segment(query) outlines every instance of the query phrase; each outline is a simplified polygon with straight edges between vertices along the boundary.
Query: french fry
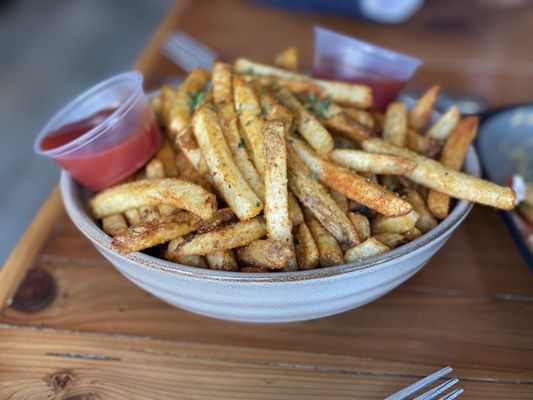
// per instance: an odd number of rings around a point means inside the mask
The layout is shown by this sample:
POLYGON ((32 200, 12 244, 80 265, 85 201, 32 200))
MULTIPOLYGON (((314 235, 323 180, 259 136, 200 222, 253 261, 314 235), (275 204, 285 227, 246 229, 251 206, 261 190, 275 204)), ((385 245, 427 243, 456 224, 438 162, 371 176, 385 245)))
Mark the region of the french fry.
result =
POLYGON ((159 212, 158 210, 158 206, 152 205, 143 205, 138 208, 141 224, 145 224, 154 221, 159 221, 161 217, 159 212))
POLYGON ((407 109, 405 104, 400 102, 394 102, 389 104, 386 111, 383 129, 383 139, 391 143, 400 147, 404 147, 406 143, 407 125, 407 109))
POLYGON ((437 221, 431 213, 426 204, 424 200, 418 192, 414 190, 408 190, 405 196, 406 200, 412 205, 413 209, 417 212, 419 217, 417 221, 415 226, 423 233, 425 233, 437 226, 437 221))
POLYGON ((217 230, 197 235, 176 247, 175 252, 179 255, 203 255, 222 250, 227 250, 246 245, 253 241, 261 238, 266 235, 266 226, 263 217, 256 217, 249 220, 239 222, 229 225, 217 230))
POLYGON ((214 192, 213 188, 210 182, 203 176, 198 173, 198 172, 187 158, 183 152, 184 151, 179 150, 176 155, 176 164, 178 167, 179 174, 179 178, 199 185, 203 188, 209 192, 214 192))
MULTIPOLYGON (((442 151, 440 162, 444 166, 457 171, 460 170, 469 147, 477 134, 478 122, 478 117, 471 116, 463 118, 458 124, 452 133, 448 137, 442 151)), ((450 205, 450 196, 435 190, 430 190, 427 201, 429 209, 436 218, 443 219, 447 217, 450 205)))
POLYGON ((411 159, 417 163, 417 167, 412 172, 408 172, 405 176, 417 183, 432 189, 445 193, 452 197, 471 201, 502 209, 512 209, 515 205, 515 194, 513 190, 509 188, 500 186, 488 181, 447 168, 438 162, 417 154, 407 149, 403 149, 378 139, 368 139, 362 142, 362 147, 367 151, 395 155, 411 159))
POLYGON ((294 81, 302 83, 309 83, 314 86, 320 88, 323 96, 328 97, 337 102, 351 105, 362 108, 368 108, 372 103, 372 92, 369 86, 329 80, 312 79, 307 76, 293 72, 263 64, 253 62, 246 59, 240 58, 235 63, 234 67, 236 73, 271 77, 279 80, 294 81))
POLYGON ((352 119, 358 122, 358 123, 371 130, 375 129, 375 124, 374 119, 369 112, 365 110, 348 107, 342 107, 342 111, 352 119))
POLYGON ((411 150, 417 153, 431 158, 435 156, 440 150, 440 146, 438 141, 427 136, 422 135, 411 129, 408 129, 406 137, 406 147, 411 150))
POLYGON ((193 231, 194 229, 191 225, 168 222, 161 223, 155 221, 130 228, 113 237, 112 244, 119 252, 128 253, 142 250, 164 243, 168 242, 193 231))
POLYGON ((102 218, 102 228, 107 234, 111 236, 115 236, 123 231, 127 230, 128 226, 126 220, 122 214, 115 214, 102 218))
POLYGON ((324 267, 331 266, 344 263, 344 259, 342 251, 339 245, 335 239, 315 218, 311 218, 307 223, 310 231, 317 246, 319 254, 319 264, 324 267))
POLYGON ((106 216, 124 212, 127 210, 145 205, 152 205, 156 206, 163 203, 182 209, 189 211, 205 219, 210 218, 216 209, 216 197, 198 185, 183 180, 172 178, 162 178, 160 179, 146 180, 136 181, 118 185, 100 192, 89 200, 89 205, 92 213, 95 218, 100 219, 106 216))
POLYGON ((335 164, 329 162, 322 159, 308 146, 301 140, 291 137, 289 142, 291 147, 298 155, 317 178, 325 185, 338 191, 351 199, 387 216, 396 216, 403 215, 409 212, 412 208, 407 202, 378 184, 370 181, 351 171, 335 164))
POLYGON ((407 241, 404 236, 404 235, 397 233, 382 233, 374 235, 374 238, 385 245, 391 249, 393 249, 398 247, 406 243, 407 243, 407 241))
POLYGON ((287 88, 281 88, 277 93, 280 99, 292 110, 296 117, 295 124, 297 130, 307 141, 316 152, 325 158, 330 153, 334 146, 333 138, 330 134, 320 123, 298 100, 287 88))
POLYGON ((188 125, 177 134, 176 133, 175 140, 176 145, 180 148, 182 152, 196 170, 200 176, 208 173, 208 168, 201 150, 194 135, 194 133, 191 125, 188 125))
POLYGON ((249 147, 255 167, 262 177, 264 173, 265 159, 265 153, 263 139, 263 134, 265 122, 262 113, 261 107, 253 88, 250 84, 245 83, 241 77, 235 75, 233 79, 234 97, 235 107, 237 111, 239 119, 245 135, 246 143, 249 147))
POLYGON ((329 195, 324 187, 312 177, 308 169, 291 147, 288 147, 288 176, 289 188, 335 238, 342 247, 350 247, 358 243, 357 235, 353 226, 346 215, 329 195))
POLYGON ((422 232, 417 228, 415 227, 403 233, 403 235, 406 241, 408 242, 412 241, 416 239, 422 235, 422 232))
POLYGON ((362 140, 374 136, 372 130, 362 123, 355 119, 346 112, 341 107, 334 103, 330 103, 326 108, 325 106, 319 107, 324 109, 321 113, 323 117, 326 127, 338 133, 351 140, 362 140))
POLYGON ((281 270, 285 268, 292 257, 294 257, 294 252, 289 244, 275 240, 255 240, 250 243, 236 250, 236 254, 239 261, 248 266, 281 270))
POLYGON ((296 47, 289 47, 275 57, 274 63, 279 67, 292 71, 297 71, 298 67, 298 52, 296 47))
POLYGON ((297 227, 297 232, 294 237, 294 241, 298 266, 300 270, 314 269, 318 266, 319 260, 319 251, 310 231, 304 221, 297 227))
POLYGON ((357 172, 369 172, 375 174, 390 174, 401 175, 413 170, 417 163, 407 158, 366 152, 361 150, 339 149, 334 149, 330 155, 330 159, 345 167, 357 172))
POLYGON ((166 204, 162 204, 157 207, 160 216, 164 218, 173 216, 175 211, 176 211, 173 207, 166 204))
POLYGON ((302 210, 295 195, 289 190, 288 195, 288 201, 289 217, 291 221, 293 227, 297 226, 303 222, 304 218, 302 210))
POLYGON ((206 255, 205 257, 208 265, 210 269, 220 270, 227 271, 239 271, 238 265, 232 250, 223 250, 212 253, 206 255))
POLYGON ((250 219, 259 214, 263 210, 263 205, 257 196, 248 185, 237 166, 233 160, 230 150, 226 142, 216 113, 207 107, 201 107, 195 114, 192 121, 193 131, 199 145, 203 154, 214 183, 220 193, 233 212, 242 220, 250 219))
POLYGON ((208 266, 206 260, 203 256, 193 255, 180 255, 176 254, 176 248, 184 243, 185 239, 183 237, 179 237, 168 244, 166 251, 164 255, 165 259, 185 265, 190 266, 201 268, 207 268, 208 266))
POLYGON ((257 91, 263 112, 264 116, 267 120, 281 120, 284 124, 286 131, 291 131, 292 126, 293 122, 293 112, 289 110, 289 108, 281 103, 268 88, 260 87, 257 91))
MULTIPOLYGON (((198 233, 204 233, 209 232, 235 221, 235 215, 230 208, 223 208, 215 211, 212 216, 208 219, 202 219, 188 213, 183 219, 184 223, 188 218, 192 218, 188 220, 198 233)), ((173 220, 177 220, 177 216, 176 218, 173 220)))
POLYGON ((371 223, 371 231, 373 234, 386 233, 402 233, 407 231, 415 227, 416 223, 419 218, 419 214, 413 209, 411 212, 405 215, 397 217, 390 217, 379 215, 374 218, 371 223))
POLYGON ((437 96, 440 91, 440 85, 434 85, 425 93, 420 97, 411 110, 409 116, 409 123, 410 127, 417 131, 421 131, 424 127, 429 119, 433 110, 433 107, 436 100, 437 96))
POLYGON ((150 107, 156 116, 158 116, 162 114, 162 101, 161 94, 157 95, 151 96, 150 95, 149 102, 150 107))
POLYGON ((166 177, 174 177, 178 176, 178 170, 176 162, 176 154, 171 144, 168 140, 164 140, 162 144, 158 150, 155 156, 163 165, 164 169, 164 173, 166 177))
POLYGON ((140 224, 141 223, 141 219, 140 214, 137 208, 132 208, 134 209, 125 210, 124 215, 127 221, 130 226, 136 226, 140 224))
POLYGON ((365 215, 359 213, 349 212, 348 216, 354 227, 357 233, 360 242, 364 242, 370 237, 371 233, 370 223, 368 219, 365 215))
POLYGON ((345 254, 345 258, 346 262, 355 262, 388 252, 391 249, 376 239, 376 238, 372 237, 360 244, 349 249, 345 254))
POLYGON ((145 167, 145 174, 147 179, 161 178, 165 177, 164 167, 162 163, 159 159, 155 158, 153 158, 153 159, 149 161, 145 167))
POLYGON ((333 189, 329 189, 329 193, 332 198, 337 204, 342 211, 346 214, 348 214, 349 210, 349 202, 348 198, 341 193, 333 189))
POLYGON ((459 122, 461 115, 459 109, 455 106, 453 106, 445 113, 427 130, 426 135, 434 139, 441 140, 446 139, 448 136, 455 128, 459 122))

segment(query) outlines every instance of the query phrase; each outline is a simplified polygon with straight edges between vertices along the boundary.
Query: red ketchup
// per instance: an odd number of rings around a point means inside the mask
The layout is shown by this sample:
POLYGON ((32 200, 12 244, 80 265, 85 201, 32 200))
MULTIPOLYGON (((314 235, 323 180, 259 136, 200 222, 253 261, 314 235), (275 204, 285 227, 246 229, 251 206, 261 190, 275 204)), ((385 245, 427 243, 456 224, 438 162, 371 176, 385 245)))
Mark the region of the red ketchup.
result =
MULTIPOLYGON (((122 140, 109 143, 108 147, 104 146, 99 149, 89 149, 85 152, 74 152, 70 155, 66 153, 53 159, 70 173, 75 178, 89 188, 96 191, 114 185, 132 174, 146 163, 154 154, 161 143, 162 137, 158 126, 152 113, 149 109, 138 122, 129 125, 134 131, 122 140)), ((114 112, 117 108, 105 108, 86 118, 63 126, 47 134, 40 144, 41 150, 46 151, 62 146, 80 137, 102 123, 114 112)))

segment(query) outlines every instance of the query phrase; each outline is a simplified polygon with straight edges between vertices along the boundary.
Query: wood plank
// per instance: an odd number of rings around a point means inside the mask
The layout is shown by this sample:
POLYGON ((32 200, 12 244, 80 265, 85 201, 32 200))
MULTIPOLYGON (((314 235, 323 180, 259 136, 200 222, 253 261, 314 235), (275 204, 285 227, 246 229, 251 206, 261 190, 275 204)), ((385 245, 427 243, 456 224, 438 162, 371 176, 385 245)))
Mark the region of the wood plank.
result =
MULTIPOLYGON (((230 399, 284 399, 288 396, 295 399, 351 399, 356 398, 379 399, 409 384, 439 367, 430 363, 417 364, 397 363, 353 357, 281 351, 266 351, 217 345, 209 346, 186 342, 175 342, 61 332, 49 332, 37 329, 27 330, 15 329, 4 325, 0 330, 0 348, 3 356, 0 365, 0 397, 5 398, 48 398, 79 399, 83 398, 144 399, 148 396, 157 398, 230 399)), ((471 370, 459 370, 453 374, 461 379, 461 385, 472 399, 509 398, 526 398, 533 394, 532 382, 491 381, 471 370)))

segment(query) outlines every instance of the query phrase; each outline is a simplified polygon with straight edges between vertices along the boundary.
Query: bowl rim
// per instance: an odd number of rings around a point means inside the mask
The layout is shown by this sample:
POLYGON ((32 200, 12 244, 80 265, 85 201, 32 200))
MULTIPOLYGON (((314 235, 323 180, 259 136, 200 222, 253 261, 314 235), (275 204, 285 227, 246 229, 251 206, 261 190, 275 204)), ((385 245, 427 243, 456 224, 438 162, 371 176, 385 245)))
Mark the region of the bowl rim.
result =
MULTIPOLYGON (((357 262, 347 263, 325 268, 287 272, 265 273, 252 273, 214 270, 188 266, 169 261, 139 252, 124 254, 118 252, 111 246, 111 237, 104 233, 101 229, 88 214, 82 195, 83 188, 66 172, 62 170, 60 182, 61 192, 66 211, 74 224, 93 244, 108 251, 124 261, 139 267, 173 274, 182 278, 232 282, 243 281, 250 283, 271 282, 283 282, 302 281, 326 278, 358 271, 364 271, 369 272, 384 264, 408 255, 453 231, 464 219, 473 207, 473 203, 463 200, 459 200, 450 214, 433 229, 414 240, 406 244, 381 255, 357 262)), ((471 174, 478 177, 481 175, 479 160, 474 148, 470 146, 465 159, 464 168, 471 174)))

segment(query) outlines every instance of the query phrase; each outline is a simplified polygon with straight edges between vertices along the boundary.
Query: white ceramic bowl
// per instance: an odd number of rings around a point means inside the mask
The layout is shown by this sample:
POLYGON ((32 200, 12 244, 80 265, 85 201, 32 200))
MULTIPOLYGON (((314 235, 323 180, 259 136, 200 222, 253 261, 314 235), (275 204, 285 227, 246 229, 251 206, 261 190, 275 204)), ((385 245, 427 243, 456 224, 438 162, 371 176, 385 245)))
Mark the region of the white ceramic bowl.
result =
MULTIPOLYGON (((315 270, 273 273, 247 273, 220 271, 185 266, 153 257, 139 252, 125 255, 117 253, 111 245, 111 238, 105 234, 88 214, 86 206, 87 192, 64 171, 61 177, 61 190, 67 212, 75 225, 120 272, 137 285, 170 304, 195 313, 228 320, 263 323, 286 322, 314 319, 340 313, 361 306, 382 296, 402 283, 422 268, 449 238, 471 210, 473 204, 459 200, 449 216, 434 229, 411 242, 387 253, 364 261, 315 270)), ((479 162, 474 150, 470 147, 464 166, 465 171, 477 177, 480 173, 479 162)))

